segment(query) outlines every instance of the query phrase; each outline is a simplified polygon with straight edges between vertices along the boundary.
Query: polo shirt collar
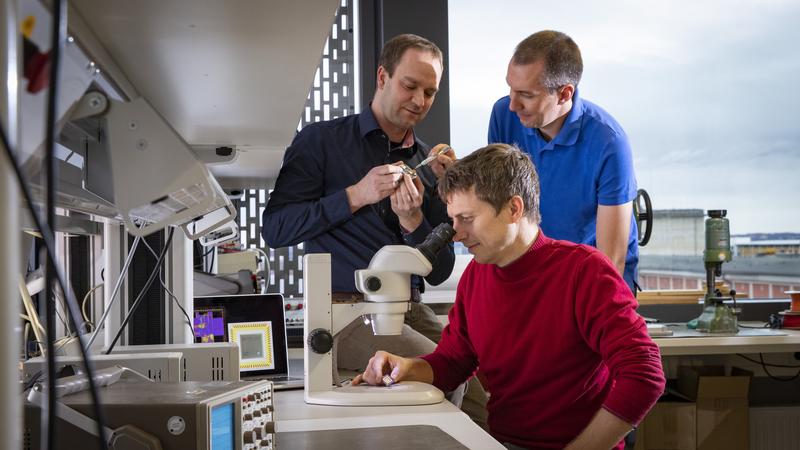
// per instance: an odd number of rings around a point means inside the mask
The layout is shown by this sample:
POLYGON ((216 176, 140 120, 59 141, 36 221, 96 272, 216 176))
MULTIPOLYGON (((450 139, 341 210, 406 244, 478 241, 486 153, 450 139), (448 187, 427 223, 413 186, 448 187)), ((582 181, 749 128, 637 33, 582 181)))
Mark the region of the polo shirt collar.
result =
MULTIPOLYGON (((546 143, 543 149, 552 149, 555 145, 566 146, 574 145, 577 141, 579 136, 583 114, 583 103, 579 96, 577 87, 572 100, 572 106, 561 129, 554 139, 546 143)), ((535 136, 539 139, 543 139, 537 129, 529 128, 525 128, 525 132, 529 135, 535 136)))
MULTIPOLYGON (((362 111, 359 115, 358 121, 361 137, 365 137, 370 133, 376 130, 383 132, 374 115, 371 109, 371 102, 362 111)), ((413 147, 416 142, 415 130, 411 129, 406 134, 399 148, 408 148, 413 147)))
POLYGON ((579 135, 584 111, 582 99, 579 96, 579 90, 576 87, 572 102, 573 102, 572 107, 560 131, 553 141, 553 145, 558 145, 569 146, 573 145, 577 142, 579 135))

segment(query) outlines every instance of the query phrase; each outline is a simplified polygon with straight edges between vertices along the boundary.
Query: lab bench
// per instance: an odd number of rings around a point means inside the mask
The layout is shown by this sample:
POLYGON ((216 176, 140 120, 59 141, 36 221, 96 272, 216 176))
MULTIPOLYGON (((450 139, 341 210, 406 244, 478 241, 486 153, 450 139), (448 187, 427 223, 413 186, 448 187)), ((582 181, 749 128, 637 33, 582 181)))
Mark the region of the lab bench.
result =
POLYGON ((433 405, 407 406, 375 406, 371 407, 355 406, 326 406, 305 404, 302 390, 275 392, 275 405, 276 447, 285 450, 306 448, 339 450, 343 448, 390 448, 399 450, 425 448, 450 449, 490 449, 504 450, 503 446, 482 429, 471 421, 469 417, 448 401, 433 405))

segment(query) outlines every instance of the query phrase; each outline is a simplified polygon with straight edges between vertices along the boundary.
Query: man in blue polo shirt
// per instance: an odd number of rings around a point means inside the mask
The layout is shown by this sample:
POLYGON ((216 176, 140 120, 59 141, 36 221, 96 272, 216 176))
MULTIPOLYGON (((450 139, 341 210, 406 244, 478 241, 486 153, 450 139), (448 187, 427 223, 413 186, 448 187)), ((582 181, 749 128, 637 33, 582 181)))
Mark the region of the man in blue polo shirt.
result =
POLYGON ((549 30, 535 33, 519 43, 509 64, 506 78, 511 94, 498 100, 493 107, 489 127, 488 142, 514 144, 530 154, 540 176, 541 188, 541 229, 550 237, 595 246, 609 257, 634 292, 637 278, 638 250, 637 231, 632 212, 632 202, 638 193, 629 141, 622 127, 605 111, 596 105, 579 97, 577 88, 583 68, 580 50, 571 38, 563 33, 549 30))

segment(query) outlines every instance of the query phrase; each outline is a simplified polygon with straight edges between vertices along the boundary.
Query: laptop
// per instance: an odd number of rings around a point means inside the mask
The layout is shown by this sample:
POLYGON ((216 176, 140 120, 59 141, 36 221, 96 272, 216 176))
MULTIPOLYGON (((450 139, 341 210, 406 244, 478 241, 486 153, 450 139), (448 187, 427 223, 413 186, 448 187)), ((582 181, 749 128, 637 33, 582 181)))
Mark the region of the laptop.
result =
POLYGON ((240 379, 245 380, 271 380, 275 390, 303 388, 304 378, 289 376, 289 366, 283 296, 279 294, 252 294, 246 295, 201 296, 194 297, 194 318, 195 342, 238 342, 240 354, 240 379))

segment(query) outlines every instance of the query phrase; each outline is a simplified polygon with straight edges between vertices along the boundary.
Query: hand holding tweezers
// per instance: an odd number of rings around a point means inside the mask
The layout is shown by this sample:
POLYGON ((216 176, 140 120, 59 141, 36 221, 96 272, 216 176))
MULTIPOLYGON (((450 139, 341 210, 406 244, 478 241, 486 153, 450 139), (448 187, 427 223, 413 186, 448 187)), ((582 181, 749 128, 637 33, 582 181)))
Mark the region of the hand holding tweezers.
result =
POLYGON ((444 153, 451 148, 450 146, 445 144, 441 144, 441 146, 437 146, 433 148, 429 154, 430 155, 413 168, 416 170, 423 166, 427 165, 438 158, 438 156, 444 153))

